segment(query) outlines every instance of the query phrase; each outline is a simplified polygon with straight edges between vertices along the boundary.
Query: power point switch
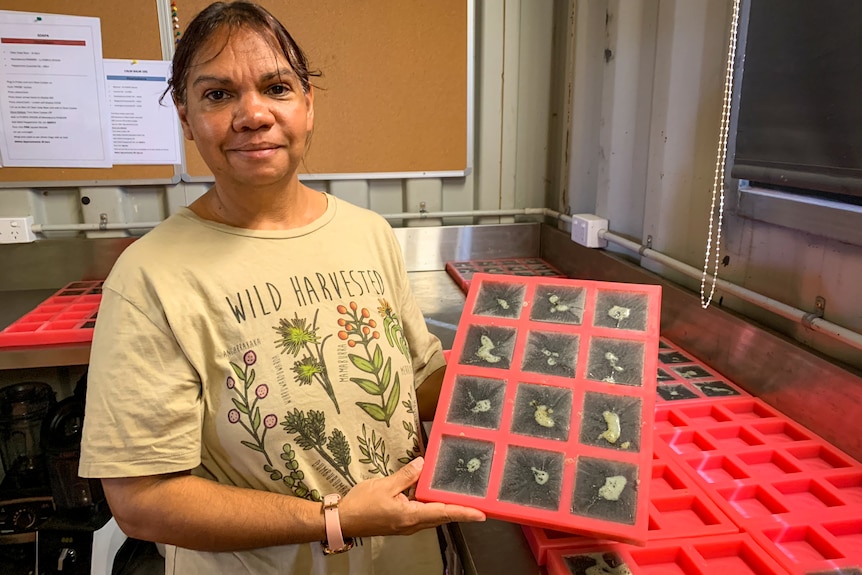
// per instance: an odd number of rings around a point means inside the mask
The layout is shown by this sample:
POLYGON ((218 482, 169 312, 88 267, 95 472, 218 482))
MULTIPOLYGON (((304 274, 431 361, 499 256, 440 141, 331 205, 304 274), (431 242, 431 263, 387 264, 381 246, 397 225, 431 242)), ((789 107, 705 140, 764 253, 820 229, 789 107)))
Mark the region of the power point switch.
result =
POLYGON ((592 214, 572 214, 571 231, 571 237, 574 242, 585 247, 596 248, 602 248, 607 246, 607 241, 601 238, 599 232, 608 230, 608 220, 592 214))
POLYGON ((33 220, 32 216, 24 216, 22 217, 0 217, 0 244, 27 243, 35 242, 37 238, 32 230, 33 220))

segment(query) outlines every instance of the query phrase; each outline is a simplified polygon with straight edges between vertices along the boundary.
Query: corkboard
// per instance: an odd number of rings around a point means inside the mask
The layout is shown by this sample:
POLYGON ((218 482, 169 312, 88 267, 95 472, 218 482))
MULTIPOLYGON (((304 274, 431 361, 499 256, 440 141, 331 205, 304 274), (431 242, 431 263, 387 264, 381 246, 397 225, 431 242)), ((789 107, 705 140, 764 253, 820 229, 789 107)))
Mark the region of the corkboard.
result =
MULTIPOLYGON (((157 4, 155 0, 119 0, 113 3, 102 0, 77 0, 73 3, 66 0, 2 0, 2 10, 95 17, 100 18, 103 58, 151 60, 163 60, 157 4)), ((146 182, 154 183, 175 181, 176 170, 173 165, 117 165, 110 168, 41 168, 7 167, 0 168, 0 186, 8 187, 14 184, 38 186, 69 182, 85 185, 146 182)))
MULTIPOLYGON (((413 0, 406 2, 389 0, 286 2, 282 0, 258 0, 284 24, 309 57, 310 66, 324 74, 315 81, 315 131, 300 175, 310 179, 330 176, 407 173, 418 176, 432 172, 466 172, 468 165, 468 0, 413 0)), ((183 180, 199 181, 213 178, 192 142, 186 142, 183 180)), ((185 26, 198 12, 208 5, 210 0, 176 0, 181 26, 185 26)))

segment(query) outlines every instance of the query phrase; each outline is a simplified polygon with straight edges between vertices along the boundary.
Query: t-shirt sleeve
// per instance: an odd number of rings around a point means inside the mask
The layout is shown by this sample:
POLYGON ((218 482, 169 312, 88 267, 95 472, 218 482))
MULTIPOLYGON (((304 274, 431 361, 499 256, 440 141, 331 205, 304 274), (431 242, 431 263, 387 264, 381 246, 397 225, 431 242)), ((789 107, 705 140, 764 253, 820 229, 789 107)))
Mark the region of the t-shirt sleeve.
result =
POLYGON ((181 349, 158 308, 140 302, 136 304, 106 285, 99 310, 91 352, 79 471, 82 477, 126 477, 161 474, 193 469, 200 464, 202 407, 200 379, 181 349))

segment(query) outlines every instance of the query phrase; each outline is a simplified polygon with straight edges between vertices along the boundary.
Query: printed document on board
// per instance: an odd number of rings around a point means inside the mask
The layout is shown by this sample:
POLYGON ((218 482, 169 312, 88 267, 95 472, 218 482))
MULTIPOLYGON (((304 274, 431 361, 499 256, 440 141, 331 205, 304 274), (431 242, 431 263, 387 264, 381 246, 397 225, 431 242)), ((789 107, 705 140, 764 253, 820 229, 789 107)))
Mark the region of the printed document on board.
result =
POLYGON ((37 167, 111 167, 111 136, 106 89, 104 80, 100 23, 99 18, 0 11, 0 154, 4 166, 37 167))
POLYGON ((170 61, 124 60, 105 59, 104 63, 112 132, 113 164, 153 164, 164 165, 181 163, 181 143, 179 123, 176 110, 169 93, 162 99, 170 72, 170 61))

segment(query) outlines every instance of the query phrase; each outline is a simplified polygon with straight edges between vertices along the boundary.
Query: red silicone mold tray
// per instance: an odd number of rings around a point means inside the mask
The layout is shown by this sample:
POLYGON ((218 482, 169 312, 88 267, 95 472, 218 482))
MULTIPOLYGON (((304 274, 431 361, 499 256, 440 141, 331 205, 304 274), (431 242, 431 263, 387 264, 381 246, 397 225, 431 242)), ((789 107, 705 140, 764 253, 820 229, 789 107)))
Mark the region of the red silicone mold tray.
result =
MULTIPOLYGON (((657 457, 652 464, 652 474, 649 487, 649 531, 647 535, 647 545, 656 541, 734 533, 740 530, 697 485, 694 479, 674 463, 657 457)), ((558 531, 529 526, 522 526, 526 539, 539 565, 545 564, 548 551, 554 549, 583 547, 597 544, 597 539, 558 531)))
POLYGON ((447 262, 446 270, 464 292, 468 292, 472 277, 477 273, 497 274, 522 276, 567 277, 562 272, 541 258, 506 258, 504 259, 497 259, 447 262))
POLYGON ((704 490, 735 523, 745 529, 790 522, 811 523, 846 517, 862 517, 862 465, 815 434, 784 416, 757 399, 749 398, 713 405, 661 405, 656 412, 656 452, 680 462, 685 471, 700 483, 704 490))
POLYGON ((750 397, 750 395, 714 370, 696 359, 691 354, 665 339, 661 339, 658 354, 659 361, 657 371, 657 400, 659 404, 667 402, 687 402, 707 401, 711 403, 727 398, 734 398, 742 396, 750 397))
POLYGON ((102 281, 81 281, 70 283, 38 305, 35 309, 23 316, 0 332, 0 347, 9 347, 88 342, 92 340, 93 331, 102 291, 102 281))
POLYGON ((617 543, 570 550, 559 549, 548 552, 547 571, 549 575, 592 575, 596 574, 639 575, 787 575, 786 570, 748 535, 738 533, 717 536, 651 543, 645 547, 639 547, 617 543))
POLYGON ((537 277, 475 274, 455 338, 428 444, 426 472, 419 478, 417 499, 461 504, 477 508, 498 519, 633 542, 645 542, 648 529, 648 491, 653 449, 653 424, 661 287, 537 277))

